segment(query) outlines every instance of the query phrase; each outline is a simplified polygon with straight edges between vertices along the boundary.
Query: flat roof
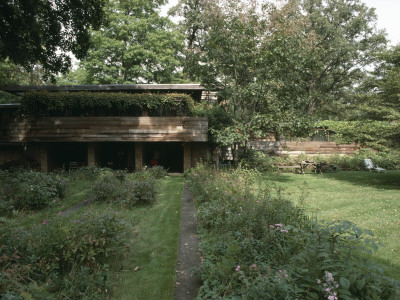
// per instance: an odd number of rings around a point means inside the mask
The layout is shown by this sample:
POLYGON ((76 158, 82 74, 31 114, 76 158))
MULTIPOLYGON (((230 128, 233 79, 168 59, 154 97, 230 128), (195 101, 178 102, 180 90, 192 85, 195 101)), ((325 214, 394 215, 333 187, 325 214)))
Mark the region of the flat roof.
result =
POLYGON ((53 92, 62 91, 91 91, 95 92, 110 91, 123 91, 127 92, 132 91, 179 91, 184 92, 197 91, 201 91, 205 90, 204 87, 199 84, 105 84, 103 85, 57 85, 35 86, 0 86, 0 90, 10 93, 17 94, 21 94, 28 91, 55 91, 53 92))

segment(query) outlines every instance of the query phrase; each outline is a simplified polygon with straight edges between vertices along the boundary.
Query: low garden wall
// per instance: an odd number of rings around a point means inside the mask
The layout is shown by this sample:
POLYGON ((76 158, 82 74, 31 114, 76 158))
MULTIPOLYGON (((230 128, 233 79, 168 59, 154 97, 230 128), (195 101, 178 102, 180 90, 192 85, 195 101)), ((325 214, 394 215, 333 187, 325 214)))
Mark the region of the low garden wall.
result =
POLYGON ((269 153, 273 153, 281 155, 287 155, 291 157, 296 156, 303 154, 307 155, 307 156, 336 154, 343 155, 353 155, 356 150, 360 149, 359 145, 353 144, 336 144, 335 142, 323 141, 308 141, 300 142, 282 141, 278 141, 258 140, 250 143, 252 149, 260 151, 269 153))

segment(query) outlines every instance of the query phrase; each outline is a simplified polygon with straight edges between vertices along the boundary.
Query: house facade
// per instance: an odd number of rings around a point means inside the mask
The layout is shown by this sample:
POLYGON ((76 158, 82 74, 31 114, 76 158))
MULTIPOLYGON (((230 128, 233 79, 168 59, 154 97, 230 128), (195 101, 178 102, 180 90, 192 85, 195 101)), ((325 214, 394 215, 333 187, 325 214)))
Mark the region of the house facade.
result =
MULTIPOLYGON (((172 172, 182 172, 194 166, 198 161, 210 159, 210 149, 208 141, 208 121, 206 117, 191 116, 186 113, 177 114, 160 108, 152 111, 144 109, 122 113, 117 109, 105 111, 100 109, 89 113, 77 111, 72 112, 67 109, 45 115, 24 116, 20 104, 0 104, 0 165, 18 161, 29 167, 45 172, 57 169, 68 169, 80 166, 97 166, 118 169, 140 170, 146 166, 160 165, 172 172)), ((88 93, 88 97, 95 93, 100 102, 114 93, 131 95, 136 94, 167 95, 176 94, 188 95, 196 102, 207 96, 205 89, 197 84, 178 84, 174 85, 158 84, 142 85, 100 85, 78 86, 28 86, 0 87, 0 90, 22 96, 29 92, 63 93, 67 95, 74 93, 88 93)), ((85 100, 83 95, 82 106, 85 106, 85 100)))

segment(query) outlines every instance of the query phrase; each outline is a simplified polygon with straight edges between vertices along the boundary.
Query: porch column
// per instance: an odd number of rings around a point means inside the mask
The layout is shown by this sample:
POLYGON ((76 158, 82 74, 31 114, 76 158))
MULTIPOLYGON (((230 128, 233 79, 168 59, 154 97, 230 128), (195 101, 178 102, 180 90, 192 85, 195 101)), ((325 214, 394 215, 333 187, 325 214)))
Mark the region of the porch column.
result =
POLYGON ((41 172, 48 172, 48 156, 47 145, 44 144, 40 146, 40 162, 41 172))
POLYGON ((192 156, 191 151, 192 153, 191 148, 192 147, 191 143, 185 143, 184 146, 184 172, 192 167, 191 160, 192 156))
POLYGON ((143 167, 143 152, 144 146, 143 142, 139 142, 135 143, 135 171, 140 171, 143 167))
POLYGON ((89 168, 90 167, 94 167, 96 164, 95 153, 96 145, 93 143, 89 143, 87 144, 87 148, 88 154, 87 152, 88 162, 87 160, 89 168))

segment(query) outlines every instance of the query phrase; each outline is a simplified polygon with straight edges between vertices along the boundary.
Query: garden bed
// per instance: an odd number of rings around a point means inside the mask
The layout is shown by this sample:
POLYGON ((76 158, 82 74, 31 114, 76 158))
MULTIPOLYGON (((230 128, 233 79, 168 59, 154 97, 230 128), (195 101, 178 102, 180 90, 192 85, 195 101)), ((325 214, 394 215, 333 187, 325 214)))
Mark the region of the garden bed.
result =
MULTIPOLYGON (((79 299, 101 299, 105 297, 127 298, 134 299, 131 295, 137 295, 140 300, 142 296, 168 298, 173 294, 173 288, 178 239, 180 204, 183 181, 182 177, 164 177, 165 172, 160 170, 130 174, 123 172, 103 171, 93 168, 86 168, 70 174, 36 174, 31 177, 46 176, 54 177, 56 186, 60 184, 59 178, 65 188, 65 194, 48 201, 39 207, 16 207, 22 199, 9 196, 8 204, 15 206, 10 210, 3 210, 0 227, 1 246, 0 251, 0 297, 20 299, 28 297, 36 299, 68 298, 79 299), (157 284, 161 289, 154 289, 155 268, 158 270, 157 284), (91 204, 80 206, 76 204, 89 199, 91 204), (147 189, 137 189, 138 183, 147 189), (163 177, 161 181, 156 178, 163 177)), ((3 174, 2 180, 7 176, 21 176, 25 171, 17 175, 3 174)))

